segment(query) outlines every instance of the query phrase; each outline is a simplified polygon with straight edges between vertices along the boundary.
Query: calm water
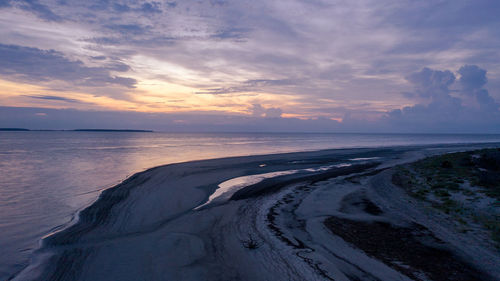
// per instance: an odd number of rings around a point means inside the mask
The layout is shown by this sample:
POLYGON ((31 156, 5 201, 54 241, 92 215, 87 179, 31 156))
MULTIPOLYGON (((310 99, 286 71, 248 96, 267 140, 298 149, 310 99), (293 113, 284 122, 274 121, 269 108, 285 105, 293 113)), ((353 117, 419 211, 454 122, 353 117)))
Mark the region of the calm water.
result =
POLYGON ((244 134, 240 133, 210 134, 134 133, 108 132, 0 132, 0 280, 4 280, 24 267, 29 260, 30 254, 38 245, 39 238, 70 222, 76 212, 95 200, 102 189, 114 185, 134 173, 157 165, 191 160, 229 156, 351 147, 365 147, 416 144, 486 142, 500 141, 500 135, 395 135, 353 134, 244 134))

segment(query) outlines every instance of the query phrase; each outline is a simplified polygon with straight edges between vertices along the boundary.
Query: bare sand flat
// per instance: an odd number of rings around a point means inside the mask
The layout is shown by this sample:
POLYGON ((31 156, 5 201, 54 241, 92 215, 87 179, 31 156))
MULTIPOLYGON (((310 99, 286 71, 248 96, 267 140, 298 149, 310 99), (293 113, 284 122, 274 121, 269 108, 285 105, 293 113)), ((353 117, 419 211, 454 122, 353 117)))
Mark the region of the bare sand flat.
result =
POLYGON ((445 216, 437 216, 391 181, 395 166, 438 154, 499 146, 500 144, 467 144, 327 150, 323 151, 229 158, 189 162, 158 167, 136 174, 118 185, 103 192, 98 200, 80 213, 78 222, 67 228, 44 239, 41 248, 35 252, 31 264, 12 279, 23 280, 500 280, 500 256, 498 251, 479 234, 458 232, 445 216))

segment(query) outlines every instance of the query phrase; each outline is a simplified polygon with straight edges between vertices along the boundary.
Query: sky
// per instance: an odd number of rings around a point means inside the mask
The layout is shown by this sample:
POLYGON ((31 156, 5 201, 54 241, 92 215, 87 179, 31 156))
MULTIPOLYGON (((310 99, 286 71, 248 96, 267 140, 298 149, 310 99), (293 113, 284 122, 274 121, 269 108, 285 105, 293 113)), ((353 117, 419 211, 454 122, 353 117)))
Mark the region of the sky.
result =
POLYGON ((496 0, 415 1, 411 0, 279 0, 228 1, 222 0, 198 1, 18 0, 0 0, 0 127, 23 127, 36 129, 109 128, 148 129, 164 131, 360 132, 387 133, 500 133, 500 3, 496 0))

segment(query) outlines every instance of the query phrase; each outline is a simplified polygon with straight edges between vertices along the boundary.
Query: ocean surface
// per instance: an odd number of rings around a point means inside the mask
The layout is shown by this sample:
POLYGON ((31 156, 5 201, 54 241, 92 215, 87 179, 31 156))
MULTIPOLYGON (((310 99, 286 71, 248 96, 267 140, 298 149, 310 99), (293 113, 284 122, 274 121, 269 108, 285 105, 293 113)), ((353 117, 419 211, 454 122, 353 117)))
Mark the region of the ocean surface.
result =
POLYGON ((391 146, 400 145, 451 143, 494 142, 500 141, 500 135, 438 135, 384 134, 312 134, 278 133, 274 134, 262 133, 188 133, 85 132, 63 131, 33 131, 29 132, 0 132, 0 280, 5 280, 26 266, 33 250, 37 248, 41 238, 71 223, 79 210, 92 203, 102 190, 117 184, 134 173, 159 165, 192 160, 233 156, 316 150, 332 148, 391 146))

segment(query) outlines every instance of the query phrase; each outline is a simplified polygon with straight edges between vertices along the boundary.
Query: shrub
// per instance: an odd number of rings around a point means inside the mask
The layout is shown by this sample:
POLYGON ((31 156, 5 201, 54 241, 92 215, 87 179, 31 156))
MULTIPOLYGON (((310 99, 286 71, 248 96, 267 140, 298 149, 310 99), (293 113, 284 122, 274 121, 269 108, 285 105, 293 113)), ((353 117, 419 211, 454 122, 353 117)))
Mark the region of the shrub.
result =
POLYGON ((260 247, 260 243, 255 239, 251 236, 249 235, 248 239, 244 240, 241 240, 242 243, 244 247, 251 250, 258 249, 260 247))
POLYGON ((453 164, 450 161, 446 160, 442 162, 441 165, 442 168, 447 168, 445 169, 453 168, 453 164))

